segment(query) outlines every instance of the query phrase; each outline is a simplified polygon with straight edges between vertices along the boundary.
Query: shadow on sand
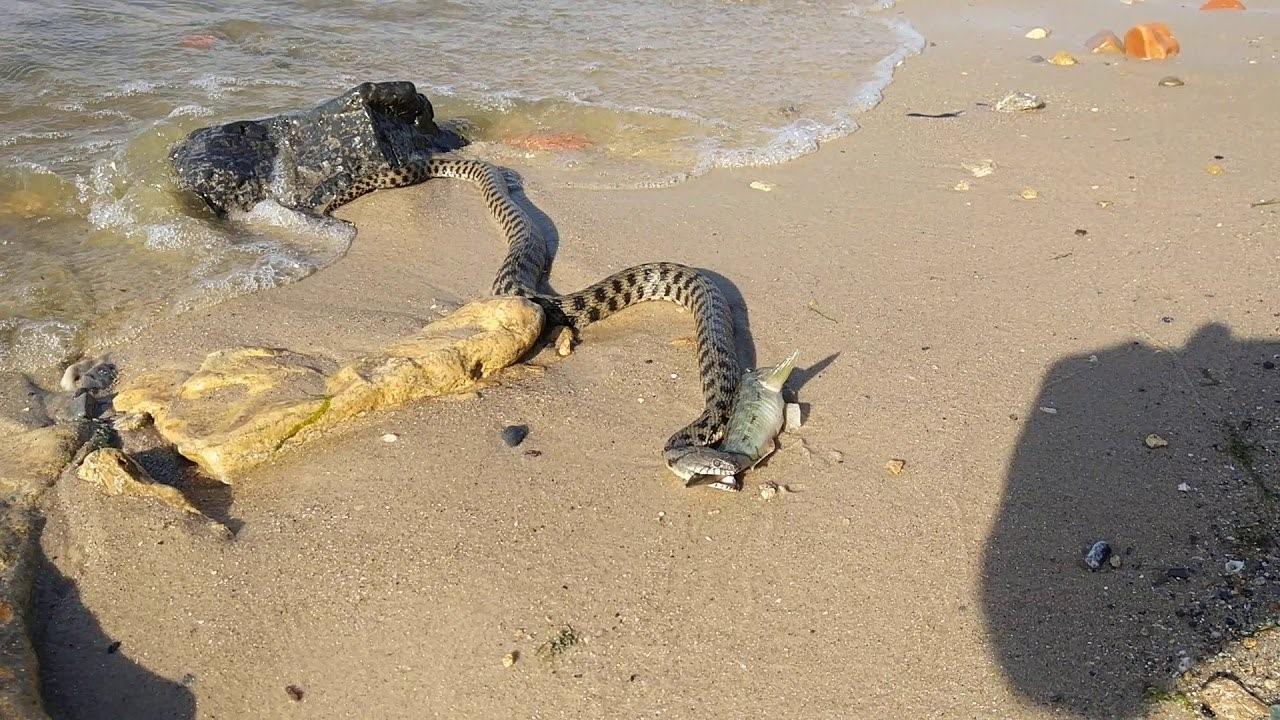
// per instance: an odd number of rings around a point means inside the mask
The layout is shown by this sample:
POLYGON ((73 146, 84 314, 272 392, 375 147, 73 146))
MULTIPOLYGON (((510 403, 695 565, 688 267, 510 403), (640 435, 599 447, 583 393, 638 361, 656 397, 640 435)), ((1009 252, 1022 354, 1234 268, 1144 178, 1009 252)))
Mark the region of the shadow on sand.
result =
POLYGON ((1280 614, 1280 368, 1280 342, 1238 341, 1221 325, 1202 327, 1184 347, 1166 350, 1137 342, 1059 361, 1049 370, 1010 463, 1002 506, 987 543, 982 594, 989 635, 1000 663, 1016 691, 1034 702, 1091 718, 1136 718, 1154 691, 1167 688, 1180 669, 1280 614), (1120 563, 1091 573, 1081 561, 1086 550, 1098 539, 1109 541, 1120 563), (1147 435, 1158 434, 1169 446, 1148 448, 1147 435))
POLYGON ((55 720, 187 720, 196 717, 195 695, 187 687, 154 674, 130 659, 128 650, 105 633, 93 614, 82 602, 76 584, 60 572, 42 552, 40 556, 36 595, 35 643, 39 662, 42 693, 48 713, 55 720))

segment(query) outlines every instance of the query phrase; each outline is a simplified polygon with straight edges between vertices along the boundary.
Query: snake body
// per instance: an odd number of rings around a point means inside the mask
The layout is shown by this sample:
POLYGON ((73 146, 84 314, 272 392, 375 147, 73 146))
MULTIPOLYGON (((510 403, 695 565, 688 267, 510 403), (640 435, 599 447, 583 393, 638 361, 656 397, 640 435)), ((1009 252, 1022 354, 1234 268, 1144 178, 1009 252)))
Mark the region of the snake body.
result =
POLYGON ((403 187, 436 177, 462 178, 481 188, 488 209, 506 237, 509 248, 491 288, 493 295, 524 296, 542 307, 550 323, 571 327, 576 331, 637 303, 661 299, 688 308, 694 317, 698 360, 705 408, 697 419, 671 436, 663 449, 668 465, 719 441, 723 436, 741 373, 735 348, 732 317, 722 291, 700 270, 672 262, 646 263, 620 271, 577 292, 559 295, 542 292, 540 286, 549 269, 550 253, 523 208, 511 198, 506 177, 497 167, 480 160, 433 157, 375 170, 356 179, 341 176, 332 184, 319 187, 309 205, 322 215, 375 189, 403 187))

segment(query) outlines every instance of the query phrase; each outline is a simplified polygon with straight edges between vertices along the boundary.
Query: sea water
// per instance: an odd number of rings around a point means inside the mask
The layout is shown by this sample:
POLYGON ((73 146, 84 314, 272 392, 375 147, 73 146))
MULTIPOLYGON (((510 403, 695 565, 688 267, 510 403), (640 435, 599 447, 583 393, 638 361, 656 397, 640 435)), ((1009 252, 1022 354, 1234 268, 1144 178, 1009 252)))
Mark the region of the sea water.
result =
POLYGON ((876 105, 896 66, 924 42, 888 2, 801 2, 794 0, 540 0, 379 0, 218 0, 72 0, 64 2, 9 0, 0 18, 0 371, 48 369, 135 331, 156 318, 299 279, 341 258, 353 236, 336 224, 301 223, 283 208, 260 207, 249 217, 218 218, 174 188, 167 168, 167 149, 195 127, 310 107, 366 80, 411 80, 434 104, 438 118, 462 128, 475 142, 471 152, 566 186, 607 188, 667 185, 721 167, 785 162, 856 129, 856 116, 876 105))

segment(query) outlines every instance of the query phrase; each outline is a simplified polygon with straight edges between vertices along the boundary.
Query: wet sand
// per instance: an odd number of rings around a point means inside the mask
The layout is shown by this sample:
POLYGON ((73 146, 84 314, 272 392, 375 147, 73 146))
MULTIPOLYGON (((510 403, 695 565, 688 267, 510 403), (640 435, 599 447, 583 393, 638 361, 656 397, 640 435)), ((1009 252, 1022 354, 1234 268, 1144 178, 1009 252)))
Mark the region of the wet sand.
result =
MULTIPOLYGON (((1234 531, 1264 517, 1224 428, 1237 427, 1262 448, 1255 467, 1274 478, 1280 371, 1263 366, 1280 354, 1276 207, 1249 204, 1280 195, 1275 166, 1279 16, 1275 10, 1209 14, 1166 3, 982 3, 943 9, 912 2, 901 8, 933 45, 901 68, 884 101, 852 136, 786 166, 717 172, 666 190, 600 192, 526 187, 559 236, 552 286, 569 291, 639 261, 670 259, 714 270, 740 313, 746 359, 773 364, 797 347, 803 367, 789 385, 809 408, 806 426, 736 494, 686 490, 660 466, 662 441, 701 409, 693 354, 671 340, 693 333, 690 318, 665 305, 636 308, 586 331, 573 356, 535 355, 545 374, 513 380, 467 401, 431 401, 366 420, 240 480, 230 492, 191 489, 196 503, 239 529, 230 546, 194 538, 126 503, 53 507, 41 612, 43 677, 54 717, 567 718, 629 717, 934 718, 1141 717, 1144 687, 1169 680, 1181 652, 1200 658, 1238 631, 1210 612, 1192 628, 1175 611, 1215 591, 1234 531), (1165 19, 1184 47, 1176 61, 1145 64, 1086 55, 1078 45, 1096 29, 1165 19), (1121 569, 1093 575, 1080 566, 1080 551, 1101 536, 1125 554, 1121 569), (1015 89, 1039 93, 1049 105, 1039 113, 1006 116, 983 107, 1015 89), (569 626, 580 641, 547 662, 535 650, 569 626), (498 430, 514 422, 533 429, 520 449, 505 448, 498 430), (1063 68, 1026 59, 1072 50, 1082 64, 1063 68), (765 481, 795 490, 766 502, 757 493, 765 481), (979 179, 960 166, 987 159, 997 170, 979 179), (1190 567, 1191 579, 1157 583, 1170 567, 1190 567), (1034 24, 1055 30, 1044 42, 1021 37, 1034 24), (1142 445, 1152 431, 1170 440, 1162 453, 1142 445), (884 471, 890 457, 908 461, 902 475, 884 471), (1185 87, 1159 87, 1164 75, 1179 75, 1185 87), (963 110, 955 119, 905 116, 963 110)), ((305 281, 160 323, 114 353, 125 374, 197 359, 219 347, 259 343, 347 359, 418 329, 435 310, 482 294, 502 254, 497 233, 474 189, 452 181, 366 196, 338 213, 360 227, 349 256, 305 281)), ((1278 593, 1275 566, 1249 574, 1258 603, 1278 593)))

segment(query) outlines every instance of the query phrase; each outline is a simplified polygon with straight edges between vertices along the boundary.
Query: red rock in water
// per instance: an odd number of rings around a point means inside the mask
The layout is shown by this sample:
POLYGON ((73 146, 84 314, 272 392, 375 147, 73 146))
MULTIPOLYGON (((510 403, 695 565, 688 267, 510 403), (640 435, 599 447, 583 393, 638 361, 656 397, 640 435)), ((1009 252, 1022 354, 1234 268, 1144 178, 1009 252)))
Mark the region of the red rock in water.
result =
POLYGON ((584 136, 574 133, 546 133, 519 137, 509 137, 504 141, 509 145, 530 150, 580 150, 594 144, 584 136))
POLYGON ((217 40, 215 36, 207 34, 191 34, 183 37, 179 43, 182 47, 193 49, 205 50, 210 49, 216 44, 217 40))
POLYGON ((1244 4, 1238 0, 1207 0, 1199 9, 1203 11, 1216 10, 1246 10, 1244 4))
POLYGON ((1163 59, 1177 55, 1180 50, 1180 46, 1165 23, 1145 23, 1133 27, 1125 35, 1124 43, 1126 55, 1131 58, 1148 60, 1153 59, 1163 59))
POLYGON ((1125 51, 1124 46, 1119 37, 1109 30, 1102 30, 1092 36, 1085 42, 1084 47, 1092 53, 1099 54, 1123 54, 1125 51))

